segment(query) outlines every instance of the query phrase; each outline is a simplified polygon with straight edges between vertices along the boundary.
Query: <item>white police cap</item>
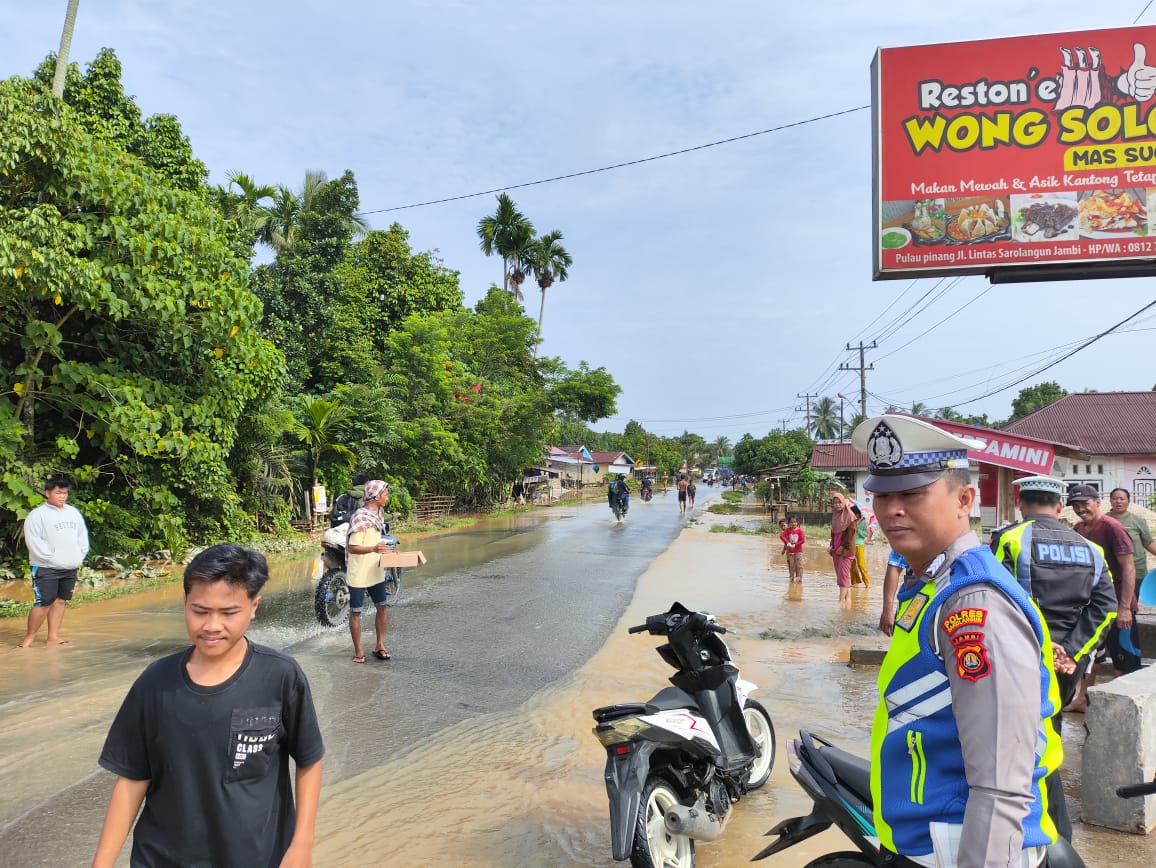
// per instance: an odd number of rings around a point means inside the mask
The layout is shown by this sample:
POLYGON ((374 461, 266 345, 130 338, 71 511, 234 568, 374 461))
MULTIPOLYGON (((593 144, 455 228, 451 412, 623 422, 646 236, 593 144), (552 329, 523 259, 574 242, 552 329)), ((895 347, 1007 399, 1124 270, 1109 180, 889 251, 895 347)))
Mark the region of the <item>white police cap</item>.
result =
POLYGON ((1067 484, 1062 480, 1046 476, 1029 476, 1012 480, 1012 484, 1019 487, 1020 491, 1036 491, 1063 497, 1067 491, 1067 484))
POLYGON ((869 475, 863 486, 868 490, 879 493, 900 492, 922 487, 934 482, 950 469, 968 469, 968 450, 983 450, 984 442, 957 436, 924 421, 907 416, 890 414, 866 420, 856 427, 852 439, 854 446, 867 454, 869 475))

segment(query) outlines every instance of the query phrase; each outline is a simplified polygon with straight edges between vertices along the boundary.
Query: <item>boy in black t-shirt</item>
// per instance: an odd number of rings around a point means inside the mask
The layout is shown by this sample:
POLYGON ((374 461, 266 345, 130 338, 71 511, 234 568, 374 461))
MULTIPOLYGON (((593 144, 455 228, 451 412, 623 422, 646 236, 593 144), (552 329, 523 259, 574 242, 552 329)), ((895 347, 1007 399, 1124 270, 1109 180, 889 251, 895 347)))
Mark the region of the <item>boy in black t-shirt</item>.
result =
POLYGON ((131 865, 161 868, 184 866, 238 866, 268 868, 310 865, 324 751, 309 686, 297 663, 286 655, 249 642, 245 634, 260 601, 259 592, 269 576, 264 556, 233 544, 221 544, 201 552, 187 567, 184 578, 186 628, 194 646, 152 663, 133 685, 112 725, 98 763, 117 775, 93 863, 94 868, 113 865, 143 802, 144 806, 134 830, 131 865), (290 756, 296 764, 296 811, 288 768, 290 756))

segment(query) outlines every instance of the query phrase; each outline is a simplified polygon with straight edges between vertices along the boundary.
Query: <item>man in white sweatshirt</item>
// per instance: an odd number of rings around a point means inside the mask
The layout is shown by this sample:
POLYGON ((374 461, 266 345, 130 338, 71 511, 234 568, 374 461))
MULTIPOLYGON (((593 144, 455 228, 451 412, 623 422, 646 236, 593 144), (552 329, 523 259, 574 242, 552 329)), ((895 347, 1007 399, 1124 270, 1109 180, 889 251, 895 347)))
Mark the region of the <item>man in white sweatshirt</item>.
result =
POLYGON ((33 571, 34 604, 28 616, 26 635, 18 647, 27 648, 33 644, 37 632, 46 620, 48 625, 47 645, 67 645, 59 634, 67 600, 72 598, 77 579, 77 571, 89 549, 88 533, 83 517, 77 509, 67 504, 71 483, 65 476, 53 476, 46 481, 44 493, 45 502, 31 511, 24 522, 24 535, 33 571))

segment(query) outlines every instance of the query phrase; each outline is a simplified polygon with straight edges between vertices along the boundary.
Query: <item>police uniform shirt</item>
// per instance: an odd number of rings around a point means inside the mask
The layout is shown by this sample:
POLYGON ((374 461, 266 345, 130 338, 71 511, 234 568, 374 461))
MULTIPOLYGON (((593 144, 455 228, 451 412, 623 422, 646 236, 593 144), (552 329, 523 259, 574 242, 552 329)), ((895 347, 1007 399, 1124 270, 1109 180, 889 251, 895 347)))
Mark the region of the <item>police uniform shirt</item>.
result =
MULTIPOLYGON (((943 660, 950 685, 953 713, 959 733, 969 789, 957 868, 982 868, 989 865, 1020 865, 1019 844, 1023 839, 1022 825, 1030 806, 1035 753, 1023 746, 1037 744, 1040 706, 1039 685, 1040 646, 1031 625, 1017 605, 993 584, 978 583, 947 597, 937 614, 937 624, 932 634, 935 654, 943 660), (1009 840, 1014 846, 1015 859, 1006 850, 1009 840)), ((939 587, 948 583, 951 564, 963 552, 981 545, 977 536, 969 531, 935 559, 921 575, 908 575, 905 588, 934 580, 939 587)))

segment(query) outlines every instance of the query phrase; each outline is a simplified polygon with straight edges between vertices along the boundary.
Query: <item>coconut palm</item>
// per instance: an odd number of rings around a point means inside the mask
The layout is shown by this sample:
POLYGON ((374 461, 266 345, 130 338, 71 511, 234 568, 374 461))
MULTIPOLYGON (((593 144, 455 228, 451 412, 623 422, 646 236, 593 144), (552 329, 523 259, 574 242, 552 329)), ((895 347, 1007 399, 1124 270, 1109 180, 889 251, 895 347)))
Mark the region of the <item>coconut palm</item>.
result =
POLYGON ((564 282, 568 277, 568 269, 572 264, 572 257, 560 243, 564 235, 559 231, 555 230, 542 236, 534 241, 529 258, 529 266, 540 289, 541 297, 538 325, 539 339, 541 336, 545 297, 547 289, 556 282, 564 282))
MULTIPOLYGON (((346 460, 352 469, 357 459, 356 454, 343 443, 339 442, 350 420, 351 410, 335 402, 303 394, 294 408, 294 418, 289 427, 289 433, 303 444, 308 474, 312 484, 317 484, 317 469, 321 459, 327 453, 332 453, 346 460)), ((311 514, 309 498, 306 498, 307 515, 311 514)))
POLYGON ((840 413, 838 404, 832 397, 821 397, 813 407, 811 422, 811 435, 819 440, 833 439, 840 434, 840 413))
POLYGON ((516 206, 511 198, 504 192, 497 196, 498 205, 495 213, 480 220, 477 227, 477 232, 482 252, 488 256, 497 254, 503 258, 503 288, 509 290, 509 253, 512 241, 527 232, 531 238, 534 233, 532 223, 516 206))
POLYGON ((58 98, 62 98, 67 70, 71 43, 79 0, 69 0, 61 39, 60 48, 57 56, 52 87, 52 93, 58 98))
MULTIPOLYGON (((257 239, 279 252, 294 247, 298 238, 298 227, 301 215, 314 209, 317 194, 329 181, 324 171, 307 170, 300 191, 294 191, 280 184, 271 195, 272 203, 267 209, 270 218, 257 239)), ((363 236, 369 231, 369 223, 360 215, 354 214, 348 217, 355 238, 363 236)))
POLYGON ((721 435, 711 444, 711 448, 714 452, 716 457, 729 455, 731 450, 731 443, 728 437, 721 435))

